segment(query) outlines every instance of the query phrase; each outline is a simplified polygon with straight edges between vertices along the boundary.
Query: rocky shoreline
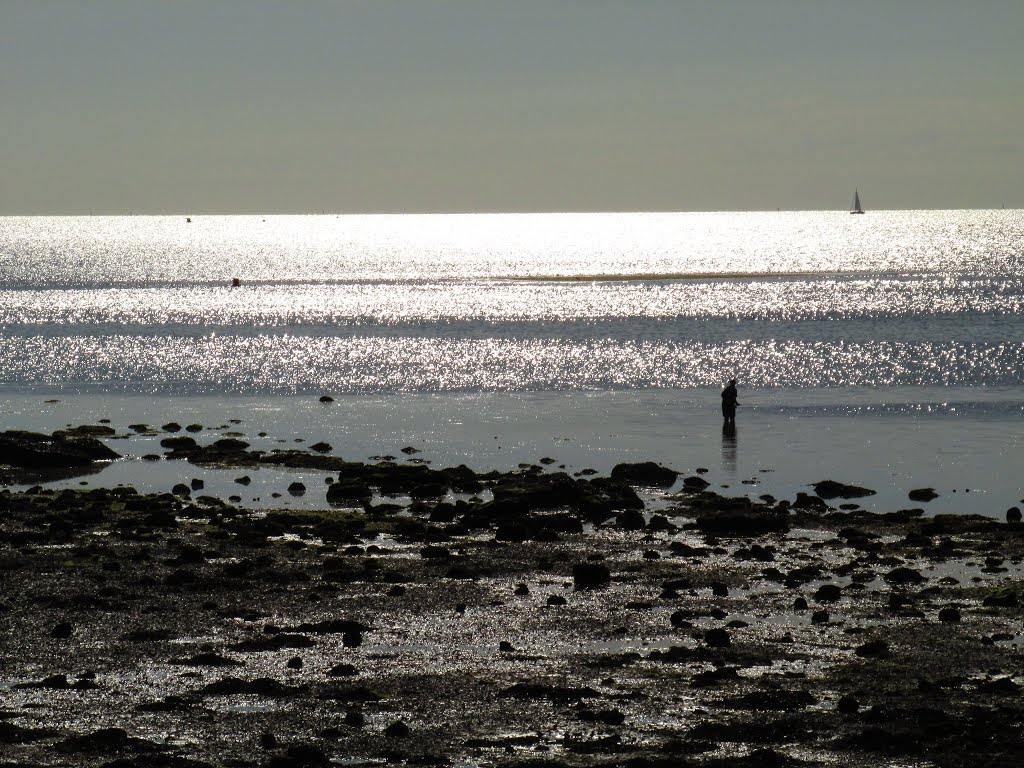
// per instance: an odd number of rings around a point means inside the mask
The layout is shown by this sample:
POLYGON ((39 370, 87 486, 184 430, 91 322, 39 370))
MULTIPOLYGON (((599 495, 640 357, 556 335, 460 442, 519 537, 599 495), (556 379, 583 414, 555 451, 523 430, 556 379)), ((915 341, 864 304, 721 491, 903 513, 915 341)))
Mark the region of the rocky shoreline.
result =
MULTIPOLYGON (((267 766, 272 768, 360 764, 562 766, 1015 766, 1024 743, 1021 657, 1024 527, 1012 512, 1007 522, 974 516, 927 516, 918 508, 874 515, 842 501, 871 491, 828 481, 791 500, 730 498, 712 492, 698 473, 686 477, 653 463, 619 465, 608 475, 567 475, 546 459, 512 472, 476 472, 465 466, 441 469, 388 456, 374 463, 343 461, 325 443, 305 450, 256 451, 234 436, 207 443, 164 424, 161 460, 240 469, 279 468, 323 471, 323 487, 289 487, 292 494, 324 495, 318 509, 255 511, 186 483, 165 494, 140 494, 130 488, 0 491, 0 663, 0 766, 267 766), (652 509, 651 490, 671 488, 652 509)), ((3 482, 25 484, 95 470, 109 455, 107 427, 88 426, 49 435, 0 434, 3 482)))

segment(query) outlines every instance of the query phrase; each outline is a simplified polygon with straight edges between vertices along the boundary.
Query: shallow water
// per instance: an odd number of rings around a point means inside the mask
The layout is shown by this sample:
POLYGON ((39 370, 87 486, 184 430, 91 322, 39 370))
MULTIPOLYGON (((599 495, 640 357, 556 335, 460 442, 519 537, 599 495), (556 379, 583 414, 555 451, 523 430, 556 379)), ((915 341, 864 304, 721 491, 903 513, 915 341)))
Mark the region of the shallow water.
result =
MULTIPOLYGON (((51 404, 34 395, 8 395, 0 414, 7 426, 45 430, 108 418, 119 433, 130 434, 127 424, 200 423, 207 429, 194 435, 200 443, 211 442, 225 432, 242 432, 254 449, 301 448, 322 440, 333 446, 333 454, 359 461, 386 454, 407 461, 401 449, 410 445, 422 451, 412 456, 438 467, 464 463, 477 470, 508 469, 549 456, 571 473, 590 467, 604 473, 620 462, 656 460, 689 475, 702 467, 713 488, 727 494, 792 498, 810 484, 827 478, 872 488, 878 495, 854 500, 869 509, 888 510, 921 506, 931 513, 972 513, 1001 517, 1009 506, 1020 504, 1019 457, 1024 441, 1020 428, 1022 405, 1014 388, 961 389, 938 387, 904 389, 895 403, 890 392, 854 388, 784 389, 744 393, 734 436, 723 435, 715 390, 647 390, 640 392, 357 395, 339 397, 331 404, 301 396, 173 397, 73 395, 51 404), (908 491, 933 486, 941 496, 926 504, 908 500, 908 491)), ((62 486, 131 484, 140 490, 169 490, 173 484, 203 478, 206 493, 224 497, 238 493, 251 506, 318 506, 324 503, 324 472, 208 470, 180 461, 143 462, 138 456, 162 452, 157 435, 109 441, 115 451, 135 458, 115 463, 96 476, 62 482, 62 486), (296 478, 307 484, 307 495, 294 499, 285 489, 296 478), (254 479, 247 488, 233 482, 245 473, 254 479)))

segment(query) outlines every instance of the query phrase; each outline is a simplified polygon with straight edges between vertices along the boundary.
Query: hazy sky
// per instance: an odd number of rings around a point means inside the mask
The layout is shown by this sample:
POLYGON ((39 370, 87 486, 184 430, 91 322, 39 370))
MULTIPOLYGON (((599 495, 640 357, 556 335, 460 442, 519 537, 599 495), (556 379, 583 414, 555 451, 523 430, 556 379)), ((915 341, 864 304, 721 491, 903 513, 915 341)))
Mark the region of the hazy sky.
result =
POLYGON ((0 0, 0 213, 606 210, 843 209, 857 186, 868 209, 1024 207, 1024 0, 618 0, 406 0, 0 0))

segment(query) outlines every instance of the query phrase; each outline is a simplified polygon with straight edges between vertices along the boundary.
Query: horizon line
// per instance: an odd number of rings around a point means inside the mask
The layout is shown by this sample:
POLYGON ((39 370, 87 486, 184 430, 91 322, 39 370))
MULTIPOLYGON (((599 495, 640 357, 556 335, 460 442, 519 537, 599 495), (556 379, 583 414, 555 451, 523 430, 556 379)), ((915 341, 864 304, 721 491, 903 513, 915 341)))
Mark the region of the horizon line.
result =
MULTIPOLYGON (((180 217, 269 216, 431 216, 454 215, 458 216, 485 215, 576 215, 603 214, 615 215, 632 214, 685 214, 732 213, 849 213, 849 209, 832 208, 804 209, 793 208, 759 209, 619 209, 536 210, 532 209, 488 210, 363 210, 330 211, 325 209, 298 211, 176 211, 62 212, 30 213, 0 212, 1 218, 58 217, 66 218, 81 217, 180 217)), ((1009 211, 1024 210, 1020 208, 1002 206, 998 207, 919 208, 889 208, 867 209, 867 213, 926 211, 1009 211)))

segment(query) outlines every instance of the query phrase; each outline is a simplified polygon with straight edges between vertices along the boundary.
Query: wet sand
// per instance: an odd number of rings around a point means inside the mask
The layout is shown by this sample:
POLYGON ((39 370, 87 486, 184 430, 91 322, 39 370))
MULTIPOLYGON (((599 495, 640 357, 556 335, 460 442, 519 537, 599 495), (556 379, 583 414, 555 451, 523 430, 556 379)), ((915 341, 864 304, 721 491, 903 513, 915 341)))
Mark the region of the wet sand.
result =
POLYGON ((265 465, 321 474, 321 483, 292 491, 323 502, 300 510, 256 510, 184 486, 172 494, 139 494, 130 489, 30 489, 0 494, 0 619, 0 765, 147 766, 315 766, 337 764, 486 765, 920 766, 1014 765, 1022 747, 1021 572, 1023 525, 974 516, 925 516, 919 508, 868 514, 827 489, 785 500, 729 498, 710 491, 698 474, 676 479, 653 466, 624 465, 609 473, 571 477, 550 461, 509 472, 433 469, 406 459, 364 464, 309 450, 258 453, 237 444, 190 446, 183 431, 161 451, 183 467, 221 467, 241 478, 265 465), (658 487, 683 488, 653 503, 658 487))

